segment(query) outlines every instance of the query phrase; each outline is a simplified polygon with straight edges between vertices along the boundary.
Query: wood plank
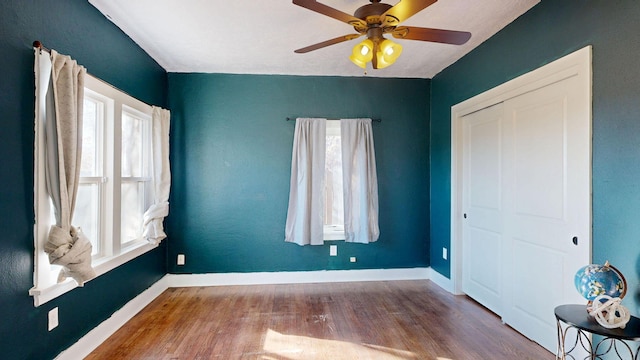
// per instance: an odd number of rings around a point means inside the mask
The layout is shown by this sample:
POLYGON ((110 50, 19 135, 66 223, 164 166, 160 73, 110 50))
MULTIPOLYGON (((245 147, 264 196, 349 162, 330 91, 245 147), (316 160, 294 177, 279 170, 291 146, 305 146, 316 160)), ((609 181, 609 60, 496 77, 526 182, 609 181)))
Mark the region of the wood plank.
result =
POLYGON ((502 323, 499 318, 466 296, 453 296, 429 281, 389 281, 375 282, 177 288, 168 289, 88 356, 88 360, 107 359, 255 359, 263 360, 356 359, 395 360, 419 359, 448 360, 553 359, 554 355, 502 323))

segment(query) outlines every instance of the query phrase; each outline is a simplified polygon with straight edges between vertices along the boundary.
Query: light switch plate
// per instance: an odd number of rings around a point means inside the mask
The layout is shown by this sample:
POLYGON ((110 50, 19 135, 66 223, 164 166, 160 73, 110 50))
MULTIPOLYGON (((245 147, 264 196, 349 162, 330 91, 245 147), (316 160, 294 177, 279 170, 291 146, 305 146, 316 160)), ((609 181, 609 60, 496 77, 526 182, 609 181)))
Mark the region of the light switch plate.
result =
POLYGON ((59 324, 58 311, 58 307, 54 308, 48 312, 48 331, 50 331, 57 327, 59 324))

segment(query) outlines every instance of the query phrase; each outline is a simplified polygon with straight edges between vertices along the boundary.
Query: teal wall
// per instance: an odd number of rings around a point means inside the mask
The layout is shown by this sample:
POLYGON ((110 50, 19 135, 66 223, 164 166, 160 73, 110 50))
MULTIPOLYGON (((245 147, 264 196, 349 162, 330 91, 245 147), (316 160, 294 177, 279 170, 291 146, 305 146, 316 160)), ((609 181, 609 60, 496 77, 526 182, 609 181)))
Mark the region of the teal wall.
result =
POLYGON ((135 44, 85 0, 5 0, 0 3, 0 144, 0 227, 3 233, 0 245, 0 359, 51 359, 164 275, 166 271, 165 246, 155 250, 56 299, 36 309, 28 292, 33 284, 33 192, 34 86, 32 41, 38 40, 62 53, 70 54, 90 72, 148 103, 166 105, 166 73, 135 44), (60 326, 51 332, 47 332, 47 312, 55 306, 59 307, 60 326))
POLYGON ((431 139, 431 266, 445 276, 450 276, 450 263, 439 258, 437 249, 450 246, 450 117, 450 107, 455 104, 588 45, 593 45, 593 260, 598 264, 608 260, 625 274, 630 286, 630 292, 625 303, 637 316, 640 311, 640 222, 637 217, 640 212, 640 172, 640 74, 638 63, 640 52, 640 2, 628 0, 611 2, 603 1, 543 1, 465 57, 432 79, 431 139))
POLYGON ((450 263, 441 259, 441 248, 450 246, 450 106, 590 44, 593 45, 593 224, 594 262, 609 260, 625 273, 632 288, 627 303, 637 315, 640 311, 640 222, 635 219, 640 210, 640 118, 640 72, 636 67, 640 46, 640 2, 628 0, 615 2, 595 1, 545 0, 485 43, 431 80, 203 74, 167 74, 124 34, 84 0, 6 0, 0 3, 0 155, 3 160, 0 170, 0 227, 6 230, 0 245, 0 354, 9 359, 52 358, 166 273, 285 271, 333 269, 398 268, 430 265, 445 276, 450 276, 450 263), (166 223, 169 237, 160 248, 36 309, 27 290, 32 286, 33 246, 33 40, 41 40, 45 45, 74 56, 88 71, 146 102, 172 108, 171 151, 173 178, 170 215, 166 223), (283 243, 294 123, 284 118, 299 116, 324 116, 332 118, 366 116, 383 119, 374 125, 380 194, 380 241, 370 245, 336 243, 339 247, 339 257, 328 257, 328 246, 306 247, 283 243), (47 311, 59 306, 61 326, 47 333, 47 311), (186 253, 187 266, 175 266, 176 254, 186 253), (348 256, 357 256, 358 263, 349 263, 348 256))
POLYGON ((401 268, 428 266, 429 206, 429 80, 251 75, 189 74, 169 73, 169 92, 172 121, 171 151, 172 173, 171 212, 168 219, 169 234, 169 271, 174 273, 258 272, 340 269, 401 268), (382 122, 373 124, 379 188, 380 220, 380 240, 367 245, 338 243, 338 257, 329 257, 329 246, 301 246, 284 242, 284 229, 288 201, 294 122, 284 119, 298 116, 338 118, 349 117, 381 118, 382 122), (186 254, 186 266, 175 266, 177 253, 186 254), (357 256, 357 263, 349 263, 349 256, 357 256))

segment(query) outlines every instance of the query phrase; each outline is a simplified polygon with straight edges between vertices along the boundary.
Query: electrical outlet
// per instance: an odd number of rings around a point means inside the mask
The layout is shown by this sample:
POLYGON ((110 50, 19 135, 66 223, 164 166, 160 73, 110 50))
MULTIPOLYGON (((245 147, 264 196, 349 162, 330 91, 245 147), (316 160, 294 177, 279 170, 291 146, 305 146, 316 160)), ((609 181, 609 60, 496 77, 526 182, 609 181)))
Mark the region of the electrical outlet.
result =
POLYGON ((48 312, 48 331, 50 331, 57 327, 59 325, 58 308, 59 307, 54 308, 48 312))
POLYGON ((442 256, 444 260, 447 260, 448 256, 448 251, 446 247, 443 247, 442 252, 442 256))
POLYGON ((330 256, 337 256, 337 245, 330 245, 330 256))
POLYGON ((178 254, 177 257, 177 265, 185 265, 185 255, 183 254, 178 254))
POLYGON ((356 261, 356 257, 350 257, 350 261, 351 263, 355 263, 356 261))

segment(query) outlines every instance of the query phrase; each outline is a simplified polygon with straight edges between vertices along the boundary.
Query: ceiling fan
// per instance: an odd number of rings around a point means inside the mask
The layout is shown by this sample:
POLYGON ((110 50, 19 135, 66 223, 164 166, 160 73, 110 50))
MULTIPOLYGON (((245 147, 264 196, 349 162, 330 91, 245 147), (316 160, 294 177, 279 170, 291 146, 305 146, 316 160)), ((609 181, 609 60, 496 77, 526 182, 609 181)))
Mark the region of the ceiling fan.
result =
POLYGON ((356 10, 353 16, 313 0, 293 0, 294 4, 333 18, 353 26, 357 34, 348 34, 295 50, 294 53, 305 53, 350 40, 366 35, 368 38, 354 47, 350 60, 360 67, 365 68, 367 63, 371 60, 373 69, 379 69, 391 65, 398 57, 402 50, 401 46, 383 37, 383 34, 389 34, 398 39, 416 40, 458 45, 466 43, 472 35, 468 32, 407 26, 399 26, 399 24, 437 1, 438 0, 401 0, 394 6, 379 2, 382 0, 370 0, 370 4, 362 6, 356 10))

